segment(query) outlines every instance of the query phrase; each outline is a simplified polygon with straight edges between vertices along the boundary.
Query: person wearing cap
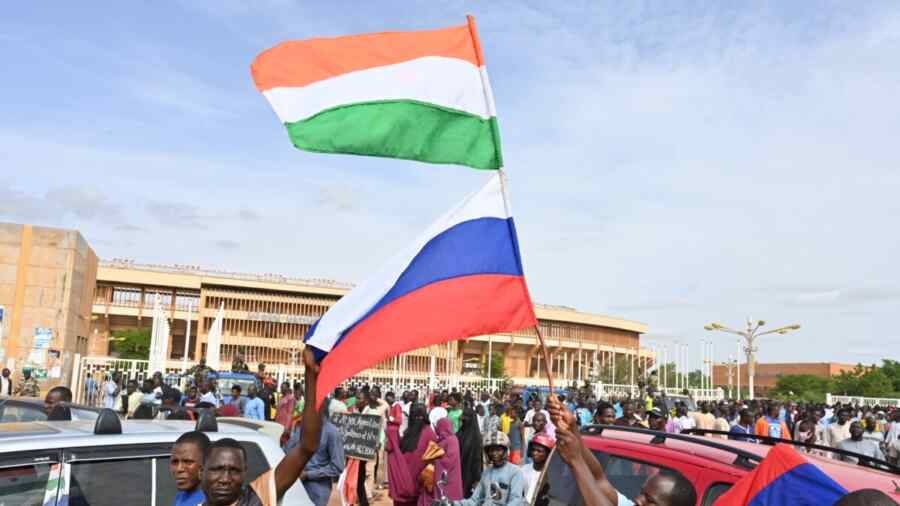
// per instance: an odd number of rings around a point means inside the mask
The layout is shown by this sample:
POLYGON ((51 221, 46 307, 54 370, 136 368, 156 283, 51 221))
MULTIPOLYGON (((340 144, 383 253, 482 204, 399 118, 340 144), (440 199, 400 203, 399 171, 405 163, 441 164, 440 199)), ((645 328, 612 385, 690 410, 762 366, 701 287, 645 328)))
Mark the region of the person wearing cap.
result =
POLYGON ((467 499, 453 501, 453 506, 494 506, 498 505, 513 506, 523 506, 527 504, 525 495, 526 491, 526 483, 525 478, 520 468, 508 462, 509 444, 508 436, 500 431, 495 431, 485 435, 483 445, 486 456, 490 466, 484 470, 479 483, 471 497, 467 499))
POLYGON ((666 412, 659 407, 653 407, 646 412, 649 428, 652 430, 656 430, 662 432, 667 432, 667 425, 668 417, 666 412))
POLYGON ((526 501, 530 504, 533 500, 540 477, 550 454, 556 445, 555 438, 543 433, 538 433, 533 438, 528 446, 527 452, 530 462, 523 465, 521 469, 526 483, 526 501))

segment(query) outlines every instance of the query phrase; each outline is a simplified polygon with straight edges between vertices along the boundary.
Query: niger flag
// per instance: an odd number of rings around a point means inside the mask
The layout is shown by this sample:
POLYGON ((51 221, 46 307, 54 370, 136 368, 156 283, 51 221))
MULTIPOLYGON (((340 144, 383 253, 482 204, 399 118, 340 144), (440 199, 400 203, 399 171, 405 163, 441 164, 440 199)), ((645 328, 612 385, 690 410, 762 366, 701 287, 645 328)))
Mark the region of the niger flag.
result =
POLYGON ((259 54, 250 69, 257 88, 268 100, 297 148, 315 152, 352 154, 406 159, 432 163, 458 164, 480 169, 500 169, 502 161, 494 103, 473 18, 469 17, 466 25, 428 31, 377 33, 284 42, 259 54))

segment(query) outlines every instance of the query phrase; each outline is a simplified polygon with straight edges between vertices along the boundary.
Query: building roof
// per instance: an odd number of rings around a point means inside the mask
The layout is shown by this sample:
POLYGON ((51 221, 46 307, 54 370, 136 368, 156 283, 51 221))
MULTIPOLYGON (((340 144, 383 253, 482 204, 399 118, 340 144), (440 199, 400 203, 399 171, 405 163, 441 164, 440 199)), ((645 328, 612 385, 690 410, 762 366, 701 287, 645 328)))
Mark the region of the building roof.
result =
MULTIPOLYGON (((211 285, 260 290, 336 296, 343 296, 353 288, 354 284, 321 278, 297 278, 274 274, 253 274, 207 269, 195 266, 139 264, 129 260, 114 259, 109 261, 101 261, 97 276, 98 281, 162 287, 200 289, 202 285, 211 285)), ((644 323, 613 317, 579 311, 571 307, 536 304, 535 309, 539 319, 599 326, 638 333, 646 333, 650 329, 644 323)))

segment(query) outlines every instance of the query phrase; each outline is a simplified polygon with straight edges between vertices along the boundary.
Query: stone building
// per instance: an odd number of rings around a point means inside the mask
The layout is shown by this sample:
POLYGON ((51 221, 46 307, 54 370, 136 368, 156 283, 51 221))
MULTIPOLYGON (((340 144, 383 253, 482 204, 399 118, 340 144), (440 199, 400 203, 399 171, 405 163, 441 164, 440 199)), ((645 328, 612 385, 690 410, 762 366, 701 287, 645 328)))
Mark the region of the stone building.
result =
POLYGON ((85 354, 89 352, 89 336, 98 262, 96 255, 80 233, 76 231, 17 224, 0 223, 0 306, 3 310, 0 346, 0 363, 19 374, 23 368, 30 367, 43 388, 60 382, 68 383, 75 353, 85 354))

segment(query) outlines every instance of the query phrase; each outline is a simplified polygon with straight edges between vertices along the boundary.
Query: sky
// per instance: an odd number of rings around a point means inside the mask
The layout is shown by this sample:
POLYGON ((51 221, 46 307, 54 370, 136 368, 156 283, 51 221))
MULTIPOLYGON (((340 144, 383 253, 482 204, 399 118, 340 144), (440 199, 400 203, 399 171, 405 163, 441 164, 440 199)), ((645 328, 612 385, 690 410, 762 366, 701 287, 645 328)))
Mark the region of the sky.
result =
POLYGON ((738 327, 749 317, 776 325, 800 323, 801 331, 760 341, 759 361, 830 361, 871 363, 900 356, 896 314, 900 301, 898 140, 900 136, 900 5, 896 2, 437 2, 224 1, 12 3, 0 18, 0 51, 5 79, 0 79, 0 220, 79 229, 102 259, 128 258, 140 263, 187 264, 243 272, 271 273, 358 282, 464 196, 484 184, 487 174, 467 168, 302 152, 293 148, 272 110, 254 87, 248 69, 256 54, 284 40, 379 31, 429 29, 462 24, 466 13, 475 15, 496 100, 513 207, 529 286, 536 301, 645 322, 651 329, 644 343, 674 349, 675 343, 690 343, 695 364, 701 340, 712 340, 717 361, 737 353, 733 337, 702 330, 711 320, 738 327))

